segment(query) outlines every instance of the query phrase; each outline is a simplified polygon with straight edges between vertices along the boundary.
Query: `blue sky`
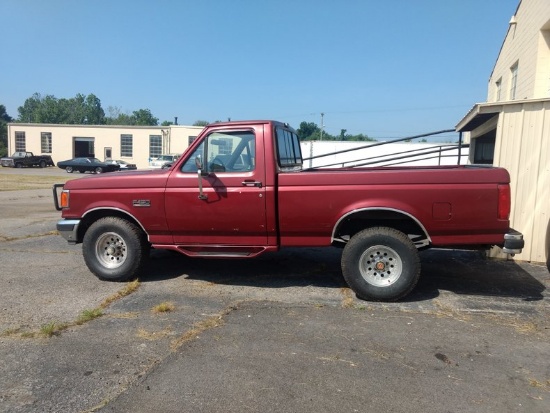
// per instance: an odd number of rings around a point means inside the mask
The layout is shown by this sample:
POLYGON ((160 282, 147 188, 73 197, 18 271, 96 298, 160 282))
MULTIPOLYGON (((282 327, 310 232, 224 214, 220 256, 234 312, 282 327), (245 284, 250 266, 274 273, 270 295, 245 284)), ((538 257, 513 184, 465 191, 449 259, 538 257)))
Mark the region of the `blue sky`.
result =
POLYGON ((454 127, 474 104, 486 100, 487 82, 519 0, 338 0, 200 0, 191 1, 93 0, 0 0, 2 52, 0 56, 0 103, 5 105, 10 116, 18 117, 17 108, 35 92, 60 98, 74 97, 77 93, 97 95, 106 113, 109 106, 117 107, 126 113, 147 107, 161 121, 177 118, 179 124, 191 124, 197 120, 275 119, 287 122, 297 128, 302 121, 320 123, 320 114, 324 113, 325 131, 338 135, 342 128, 353 134, 363 133, 376 138, 402 137, 454 127))

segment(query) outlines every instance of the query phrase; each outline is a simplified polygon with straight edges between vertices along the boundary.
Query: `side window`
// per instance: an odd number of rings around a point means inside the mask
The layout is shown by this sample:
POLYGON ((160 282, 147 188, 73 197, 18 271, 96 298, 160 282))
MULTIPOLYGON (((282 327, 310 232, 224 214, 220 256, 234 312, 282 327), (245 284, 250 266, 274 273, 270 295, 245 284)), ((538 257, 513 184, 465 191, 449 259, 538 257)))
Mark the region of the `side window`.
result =
POLYGON ((225 172, 247 172, 255 170, 256 151, 255 153, 255 134, 251 131, 244 131, 232 132, 215 132, 209 135, 195 150, 186 161, 181 168, 181 172, 197 172, 196 161, 199 155, 202 162, 204 172, 222 173, 225 172))
POLYGON ((276 131, 278 158, 278 163, 281 168, 288 168, 295 169, 301 167, 302 163, 302 160, 300 144, 296 134, 288 130, 277 127, 276 131))

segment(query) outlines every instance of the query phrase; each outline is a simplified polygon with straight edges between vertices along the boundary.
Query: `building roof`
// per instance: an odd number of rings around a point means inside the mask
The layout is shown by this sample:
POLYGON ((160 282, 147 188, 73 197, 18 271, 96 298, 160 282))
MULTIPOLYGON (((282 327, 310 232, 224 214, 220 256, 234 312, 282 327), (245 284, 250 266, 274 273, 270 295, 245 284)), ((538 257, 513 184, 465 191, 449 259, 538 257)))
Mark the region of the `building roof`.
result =
POLYGON ((456 126, 455 128, 457 132, 468 132, 473 130, 485 123, 502 112, 504 107, 507 106, 522 104, 544 102, 550 101, 550 98, 546 98, 542 99, 530 99, 481 103, 475 104, 470 110, 456 126))

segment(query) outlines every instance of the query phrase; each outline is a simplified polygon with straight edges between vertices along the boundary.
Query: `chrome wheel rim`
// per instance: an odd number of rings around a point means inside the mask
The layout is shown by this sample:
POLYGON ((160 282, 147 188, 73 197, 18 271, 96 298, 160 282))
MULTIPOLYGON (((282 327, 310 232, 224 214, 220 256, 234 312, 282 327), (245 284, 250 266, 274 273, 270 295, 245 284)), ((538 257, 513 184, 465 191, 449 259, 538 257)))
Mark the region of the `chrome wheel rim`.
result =
POLYGON ((402 260, 395 250, 387 246, 381 245, 376 245, 367 249, 361 256, 359 263, 359 267, 361 275, 366 282, 377 287, 386 287, 392 285, 400 278, 403 268, 402 260))
POLYGON ((99 237, 96 243, 95 251, 97 260, 105 267, 110 269, 117 268, 124 264, 128 256, 127 253, 127 245, 123 238, 118 234, 114 232, 108 232, 99 237))

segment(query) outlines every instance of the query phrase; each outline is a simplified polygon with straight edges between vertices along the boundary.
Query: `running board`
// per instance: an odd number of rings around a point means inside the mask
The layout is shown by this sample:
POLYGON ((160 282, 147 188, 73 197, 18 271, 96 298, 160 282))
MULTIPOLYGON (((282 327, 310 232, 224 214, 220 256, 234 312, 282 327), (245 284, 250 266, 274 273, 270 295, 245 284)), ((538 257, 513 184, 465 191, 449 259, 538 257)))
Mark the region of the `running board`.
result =
POLYGON ((235 246, 213 245, 170 245, 154 244, 151 246, 155 249, 163 249, 176 251, 190 257, 221 258, 251 258, 259 255, 268 250, 276 250, 276 249, 264 246, 235 246))
POLYGON ((197 257, 220 258, 249 258, 257 256, 267 249, 264 247, 247 247, 235 246, 237 247, 229 246, 178 246, 177 249, 184 254, 190 256, 197 257))

